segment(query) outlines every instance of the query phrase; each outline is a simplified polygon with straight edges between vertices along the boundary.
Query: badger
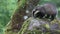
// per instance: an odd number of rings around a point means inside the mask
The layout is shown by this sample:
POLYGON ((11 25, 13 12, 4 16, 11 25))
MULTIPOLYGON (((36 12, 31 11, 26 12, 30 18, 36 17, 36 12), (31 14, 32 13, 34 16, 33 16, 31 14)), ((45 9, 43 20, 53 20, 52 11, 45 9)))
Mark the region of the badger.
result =
POLYGON ((36 18, 45 18, 53 20, 56 18, 58 13, 56 5, 55 5, 51 3, 46 3, 35 7, 32 11, 33 17, 36 18))

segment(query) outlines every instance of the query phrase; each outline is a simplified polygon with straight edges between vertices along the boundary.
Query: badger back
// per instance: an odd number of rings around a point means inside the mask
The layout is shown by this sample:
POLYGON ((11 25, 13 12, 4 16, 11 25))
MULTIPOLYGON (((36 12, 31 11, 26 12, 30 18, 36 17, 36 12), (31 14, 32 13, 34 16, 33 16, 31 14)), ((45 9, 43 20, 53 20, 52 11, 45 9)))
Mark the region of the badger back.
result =
POLYGON ((44 11, 48 14, 57 14, 58 13, 56 5, 49 3, 47 3, 43 5, 46 11, 44 11))

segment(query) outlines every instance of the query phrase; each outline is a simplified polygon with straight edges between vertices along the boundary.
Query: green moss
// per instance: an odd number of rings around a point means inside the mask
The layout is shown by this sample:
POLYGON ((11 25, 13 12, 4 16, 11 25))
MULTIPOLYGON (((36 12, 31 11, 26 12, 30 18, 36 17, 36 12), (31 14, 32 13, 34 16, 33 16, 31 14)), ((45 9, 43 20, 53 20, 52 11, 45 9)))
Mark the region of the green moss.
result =
POLYGON ((30 22, 31 18, 27 19, 29 20, 26 20, 22 26, 22 27, 18 33, 19 34, 24 34, 24 31, 25 33, 30 22))

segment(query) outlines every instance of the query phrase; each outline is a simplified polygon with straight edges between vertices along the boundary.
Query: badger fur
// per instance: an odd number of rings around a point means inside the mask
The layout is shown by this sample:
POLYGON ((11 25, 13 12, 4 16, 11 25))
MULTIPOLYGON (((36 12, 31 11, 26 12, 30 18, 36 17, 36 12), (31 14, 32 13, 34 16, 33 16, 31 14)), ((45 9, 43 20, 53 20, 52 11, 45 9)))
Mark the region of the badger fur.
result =
POLYGON ((33 9, 32 14, 33 12, 33 17, 36 18, 45 18, 53 20, 55 19, 58 13, 56 6, 50 3, 45 3, 45 4, 37 6, 33 9))

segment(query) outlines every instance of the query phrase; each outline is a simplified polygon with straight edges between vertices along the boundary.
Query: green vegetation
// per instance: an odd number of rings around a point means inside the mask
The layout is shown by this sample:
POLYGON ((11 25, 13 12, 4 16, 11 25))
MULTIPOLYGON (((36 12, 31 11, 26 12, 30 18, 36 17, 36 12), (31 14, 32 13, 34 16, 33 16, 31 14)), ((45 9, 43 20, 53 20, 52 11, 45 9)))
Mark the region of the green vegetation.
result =
POLYGON ((9 22, 10 18, 14 11, 13 11, 17 4, 17 0, 0 0, 0 34, 2 34, 3 31, 6 24, 9 22))
MULTIPOLYGON (((6 26, 6 24, 10 21, 12 14, 13 16, 14 10, 17 6, 18 3, 17 0, 0 0, 0 34, 3 34, 4 27, 6 26)), ((57 6, 57 8, 59 12, 58 13, 59 18, 60 16, 60 0, 42 0, 38 3, 41 4, 47 2, 54 2, 57 6)), ((19 3, 22 3, 20 4, 24 3, 25 1, 19 3)), ((21 1, 22 1, 23 0, 21 0, 21 1)), ((21 5, 21 6, 22 6, 23 5, 21 5)))

